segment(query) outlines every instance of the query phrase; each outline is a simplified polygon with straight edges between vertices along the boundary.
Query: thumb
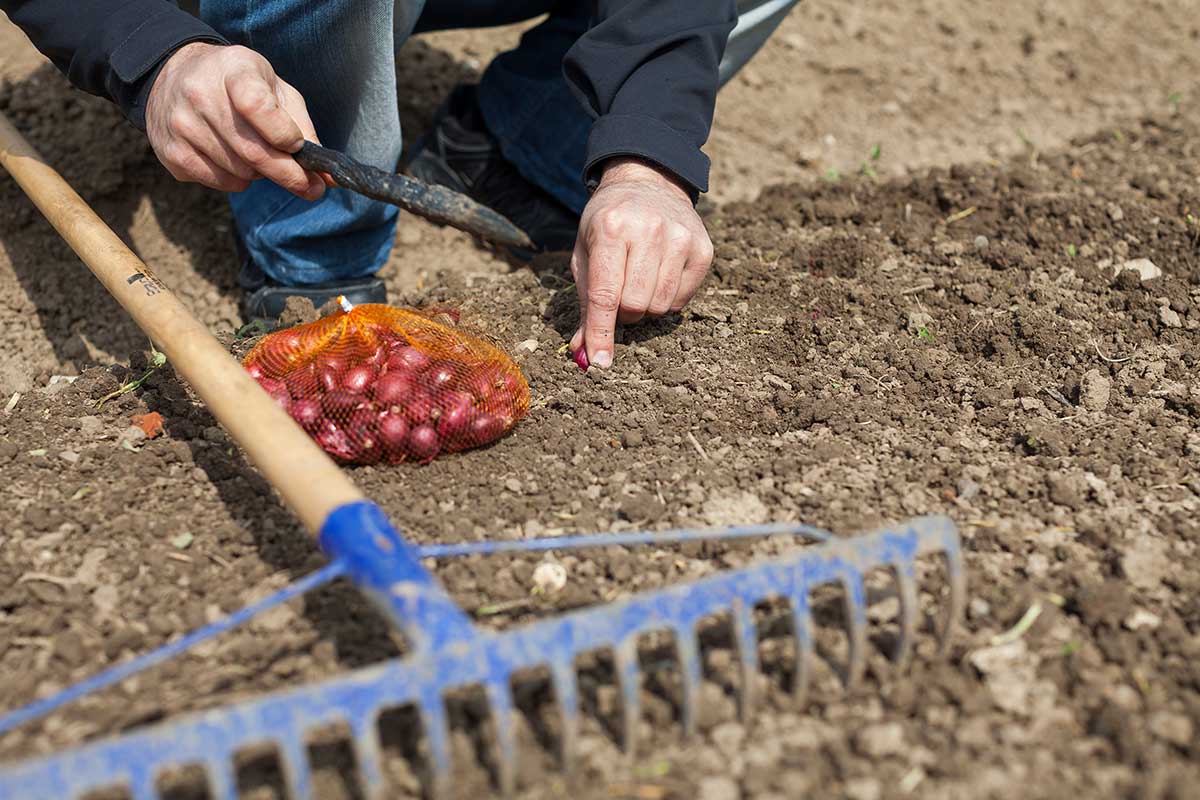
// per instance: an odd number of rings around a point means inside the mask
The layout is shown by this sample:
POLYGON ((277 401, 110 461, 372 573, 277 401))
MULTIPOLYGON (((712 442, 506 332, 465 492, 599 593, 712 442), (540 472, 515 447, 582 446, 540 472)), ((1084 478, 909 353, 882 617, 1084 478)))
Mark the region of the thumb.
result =
MULTIPOLYGON (((302 95, 293 87, 281 79, 277 79, 277 93, 282 108, 293 119, 300 130, 304 140, 320 143, 302 95)), ((318 198, 323 195, 324 189, 336 185, 327 173, 307 172, 309 184, 305 196, 311 199, 318 198)), ((302 141, 297 148, 303 145, 302 141)))
POLYGON ((320 144, 314 125, 308 112, 306 103, 300 92, 283 80, 277 78, 277 95, 283 108, 294 121, 299 128, 305 140, 320 144))

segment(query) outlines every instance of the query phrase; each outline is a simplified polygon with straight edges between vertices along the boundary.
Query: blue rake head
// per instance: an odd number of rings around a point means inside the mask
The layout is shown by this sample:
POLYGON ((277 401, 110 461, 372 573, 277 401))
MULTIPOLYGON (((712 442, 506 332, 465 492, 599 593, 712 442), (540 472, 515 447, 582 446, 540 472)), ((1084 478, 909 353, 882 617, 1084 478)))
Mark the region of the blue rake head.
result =
POLYGON ((841 539, 804 525, 771 525, 722 530, 602 535, 416 548, 401 539, 375 505, 358 502, 335 511, 322 530, 322 545, 334 558, 327 567, 257 605, 49 698, 0 718, 0 733, 88 692, 116 682, 239 623, 267 607, 343 574, 352 578, 403 632, 411 647, 409 655, 316 684, 185 717, 0 771, 0 800, 36 797, 72 798, 100 788, 122 787, 136 800, 160 797, 156 784, 164 771, 193 766, 203 772, 210 798, 238 797, 234 766, 236 754, 264 743, 275 746, 288 793, 295 798, 313 797, 313 780, 304 742, 311 731, 338 725, 349 731, 362 794, 370 798, 386 798, 379 722, 384 712, 401 707, 416 708, 428 747, 431 794, 444 797, 453 771, 446 697, 462 689, 482 689, 493 720, 495 777, 501 791, 510 795, 516 784, 516 710, 512 691, 514 674, 537 670, 547 672, 557 708, 559 757, 564 769, 572 771, 580 732, 579 656, 600 651, 611 652, 621 704, 621 745, 631 754, 637 746, 642 677, 638 654, 639 637, 666 631, 673 634, 682 686, 680 716, 685 735, 695 732, 702 674, 698 625, 715 616, 730 616, 739 673, 739 710, 744 721, 753 717, 759 661, 755 605, 772 600, 788 604, 796 658, 791 689, 799 702, 805 697, 815 649, 809 596, 820 586, 839 583, 844 589, 849 648, 843 675, 849 688, 862 678, 867 650, 866 575, 875 568, 891 568, 900 601, 899 634, 893 658, 902 665, 909 658, 919 616, 915 563, 920 556, 944 555, 949 586, 949 606, 940 635, 944 644, 963 612, 967 592, 959 536, 946 517, 926 517, 870 534, 841 539), (803 535, 822 542, 793 555, 498 632, 477 629, 419 563, 423 557, 653 543, 663 545, 698 539, 726 539, 782 533, 803 535))

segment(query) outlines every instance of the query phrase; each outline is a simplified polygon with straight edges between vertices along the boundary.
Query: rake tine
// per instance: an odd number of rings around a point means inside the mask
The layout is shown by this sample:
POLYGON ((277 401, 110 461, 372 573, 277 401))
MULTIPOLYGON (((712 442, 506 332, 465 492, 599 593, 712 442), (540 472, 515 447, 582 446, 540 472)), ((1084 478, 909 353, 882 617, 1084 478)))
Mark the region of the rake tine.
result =
POLYGON ((438 692, 427 692, 420 698, 419 712, 429 745, 430 761, 431 796, 437 800, 448 797, 452 765, 449 728, 444 702, 438 692))
POLYGON ((752 721, 756 703, 756 685, 758 670, 757 633, 753 618, 753 607, 741 598, 734 598, 732 612, 735 642, 740 664, 741 690, 739 694, 739 717, 744 726, 752 721))
POLYGON ((572 663, 568 661, 556 661, 551 664, 551 677, 559 709, 561 726, 560 757, 563 771, 569 775, 573 774, 576 766, 578 747, 579 703, 576 676, 572 663))
POLYGON ((505 797, 511 797, 515 791, 516 777, 516 752, 513 705, 511 694, 507 685, 496 682, 489 682, 486 689, 495 728, 495 756, 500 792, 505 797))
POLYGON ((635 754, 637 743, 637 732, 641 716, 640 689, 640 673, 638 661, 636 637, 628 637, 617 646, 615 656, 617 678, 622 697, 623 747, 627 755, 631 757, 635 754))
POLYGON ((703 678, 701 660, 695 631, 692 627, 682 628, 676 630, 676 646, 682 682, 681 717, 684 737, 692 737, 696 734, 699 694, 703 678))
POLYGON ((158 794, 152 772, 139 765, 132 772, 130 776, 130 794, 134 800, 157 800, 158 794))
POLYGON ((280 740, 280 751, 279 758, 285 781, 291 797, 297 800, 309 800, 312 796, 311 775, 304 746, 300 740, 293 735, 289 735, 280 740))
POLYGON ((950 586, 950 607, 940 637, 940 648, 942 652, 946 651, 956 629, 960 625, 965 613, 967 587, 966 582, 966 573, 961 549, 958 540, 946 542, 944 551, 947 564, 948 578, 950 586))
POLYGON ((364 719, 357 719, 352 726, 353 747, 364 796, 373 800, 383 800, 386 788, 381 763, 381 747, 378 729, 378 718, 375 713, 364 719))
POLYGON ((856 689, 864 673, 867 637, 866 598, 862 574, 852 567, 845 566, 842 578, 845 595, 845 612, 848 623, 849 650, 846 671, 845 690, 848 692, 856 689))
POLYGON ((906 668, 910 660, 917 626, 918 614, 918 604, 914 565, 911 561, 903 560, 894 564, 894 572, 900 603, 899 628, 899 636, 893 656, 897 669, 902 670, 906 668))
POLYGON ((215 800, 237 800, 236 780, 232 766, 232 762, 226 756, 218 759, 209 760, 205 765, 206 776, 209 784, 210 796, 215 800))
POLYGON ((803 707, 807 700, 813 652, 812 624, 808 593, 806 585, 803 591, 796 592, 792 598, 793 625, 795 640, 795 669, 792 681, 792 690, 793 700, 798 708, 803 707))

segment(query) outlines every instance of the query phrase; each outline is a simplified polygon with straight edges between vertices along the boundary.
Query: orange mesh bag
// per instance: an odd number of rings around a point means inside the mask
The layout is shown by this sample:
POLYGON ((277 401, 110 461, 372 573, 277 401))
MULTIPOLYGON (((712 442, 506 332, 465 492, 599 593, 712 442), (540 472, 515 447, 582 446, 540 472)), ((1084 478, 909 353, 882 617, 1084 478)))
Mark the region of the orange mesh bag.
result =
POLYGON ((529 409, 529 387, 513 359, 498 348, 441 320, 458 316, 452 312, 425 311, 370 304, 352 307, 344 301, 342 311, 311 323, 268 334, 246 356, 242 364, 326 452, 342 463, 365 464, 417 461, 425 463, 440 455, 486 444, 506 434, 529 409))

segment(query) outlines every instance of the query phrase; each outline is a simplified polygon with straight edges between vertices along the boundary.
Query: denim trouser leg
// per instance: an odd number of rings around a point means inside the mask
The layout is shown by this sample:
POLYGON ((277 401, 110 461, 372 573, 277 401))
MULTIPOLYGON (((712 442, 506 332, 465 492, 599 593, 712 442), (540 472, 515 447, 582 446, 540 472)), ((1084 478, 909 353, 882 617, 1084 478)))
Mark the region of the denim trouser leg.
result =
MULTIPOLYGON (((200 0, 200 17, 233 42, 252 48, 267 58, 279 75, 303 95, 321 142, 383 169, 395 170, 402 144, 398 112, 394 59, 397 33, 406 37, 420 11, 421 0, 200 0)), ((301 200, 268 180, 258 180, 245 192, 229 195, 236 226, 255 263, 272 278, 286 285, 311 284, 370 275, 381 267, 390 252, 398 210, 387 204, 371 201, 344 190, 331 189, 316 203, 301 200)))
POLYGON ((587 3, 574 3, 572 12, 551 15, 547 20, 525 33, 518 48, 500 55, 488 66, 481 79, 478 94, 480 108, 488 128, 497 139, 503 154, 525 177, 541 187, 577 214, 581 213, 588 199, 588 192, 582 180, 587 141, 593 121, 572 93, 562 73, 562 63, 567 51, 586 30, 588 21, 587 3))
POLYGON ((529 19, 548 12, 550 17, 524 34, 517 48, 499 55, 486 69, 479 83, 478 102, 488 129, 498 141, 503 155, 524 177, 539 186, 575 212, 580 214, 589 197, 581 178, 587 140, 593 120, 573 96, 562 73, 562 62, 568 50, 588 28, 592 4, 575 0, 492 0, 428 0, 415 32, 421 32, 467 26, 484 27, 529 19))

